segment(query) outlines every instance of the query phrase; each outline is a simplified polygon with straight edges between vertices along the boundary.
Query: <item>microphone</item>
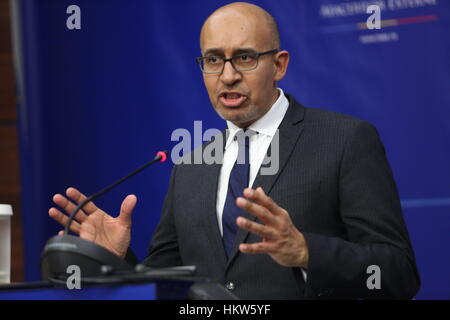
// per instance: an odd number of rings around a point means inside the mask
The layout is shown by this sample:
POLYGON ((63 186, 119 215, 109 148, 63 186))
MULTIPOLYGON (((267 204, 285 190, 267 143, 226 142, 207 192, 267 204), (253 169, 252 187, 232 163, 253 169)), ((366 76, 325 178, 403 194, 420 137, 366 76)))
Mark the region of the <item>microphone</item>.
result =
POLYGON ((123 259, 99 245, 76 236, 69 235, 70 226, 78 211, 82 209, 87 203, 94 200, 135 175, 156 162, 166 162, 169 151, 159 151, 153 159, 129 174, 82 201, 71 213, 65 227, 64 234, 55 236, 49 239, 44 247, 41 256, 41 271, 43 279, 66 279, 69 275, 67 269, 71 265, 79 266, 82 277, 93 277, 103 275, 105 270, 125 271, 134 268, 123 259))

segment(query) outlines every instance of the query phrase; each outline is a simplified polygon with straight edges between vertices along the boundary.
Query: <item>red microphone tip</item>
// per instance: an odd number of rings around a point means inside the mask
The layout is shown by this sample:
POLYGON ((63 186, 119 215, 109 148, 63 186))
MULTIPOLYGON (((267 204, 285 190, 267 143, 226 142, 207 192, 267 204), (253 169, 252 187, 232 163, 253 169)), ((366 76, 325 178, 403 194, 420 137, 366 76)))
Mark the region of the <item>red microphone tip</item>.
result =
POLYGON ((165 162, 167 159, 167 153, 163 151, 159 151, 158 153, 157 151, 156 157, 161 156, 160 162, 165 162))

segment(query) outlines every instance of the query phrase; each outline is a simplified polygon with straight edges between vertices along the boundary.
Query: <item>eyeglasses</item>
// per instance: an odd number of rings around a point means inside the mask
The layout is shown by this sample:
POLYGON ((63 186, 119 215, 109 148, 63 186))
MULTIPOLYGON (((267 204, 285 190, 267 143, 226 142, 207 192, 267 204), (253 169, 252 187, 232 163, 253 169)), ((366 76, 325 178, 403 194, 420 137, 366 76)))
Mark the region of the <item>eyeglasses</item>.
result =
POLYGON ((227 59, 223 57, 214 55, 201 57, 196 58, 203 73, 208 74, 221 74, 223 71, 226 62, 228 61, 232 64, 233 68, 237 71, 249 71, 257 68, 259 59, 261 56, 278 52, 280 49, 274 49, 260 53, 251 52, 239 54, 227 59))

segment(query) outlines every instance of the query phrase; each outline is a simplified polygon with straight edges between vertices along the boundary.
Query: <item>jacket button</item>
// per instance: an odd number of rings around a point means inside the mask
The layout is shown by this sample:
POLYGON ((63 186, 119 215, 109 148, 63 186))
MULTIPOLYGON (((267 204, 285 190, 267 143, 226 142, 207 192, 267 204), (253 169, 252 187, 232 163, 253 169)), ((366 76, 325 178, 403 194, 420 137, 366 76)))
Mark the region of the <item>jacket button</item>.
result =
POLYGON ((235 288, 235 284, 232 282, 230 281, 226 283, 225 286, 229 291, 233 291, 235 288))

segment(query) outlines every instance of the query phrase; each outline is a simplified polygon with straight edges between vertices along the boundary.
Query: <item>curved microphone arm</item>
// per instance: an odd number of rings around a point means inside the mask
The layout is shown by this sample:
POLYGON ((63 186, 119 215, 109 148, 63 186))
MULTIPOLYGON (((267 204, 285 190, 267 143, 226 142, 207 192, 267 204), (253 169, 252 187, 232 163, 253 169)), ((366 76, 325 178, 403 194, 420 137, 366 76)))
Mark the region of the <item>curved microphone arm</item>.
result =
POLYGON ((88 197, 77 206, 70 215, 65 227, 64 234, 69 235, 70 226, 76 215, 78 211, 84 207, 87 203, 96 199, 113 188, 135 175, 154 163, 159 162, 163 162, 167 160, 168 151, 159 151, 156 155, 154 159, 147 163, 142 166, 131 173, 110 185, 106 187, 98 192, 88 197))

